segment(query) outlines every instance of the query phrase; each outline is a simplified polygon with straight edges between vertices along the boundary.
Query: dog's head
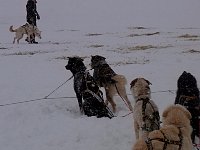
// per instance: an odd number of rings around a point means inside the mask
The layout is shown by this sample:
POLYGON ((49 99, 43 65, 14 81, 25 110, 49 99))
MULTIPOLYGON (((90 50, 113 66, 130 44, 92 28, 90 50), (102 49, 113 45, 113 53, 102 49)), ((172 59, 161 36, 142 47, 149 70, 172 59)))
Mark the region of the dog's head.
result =
POLYGON ((152 84, 146 79, 142 78, 137 78, 133 80, 130 84, 130 88, 133 95, 136 101, 138 98, 150 98, 151 95, 150 86, 148 86, 152 84))
MULTIPOLYGON (((196 79, 192 74, 185 71, 180 75, 180 77, 178 79, 177 83, 177 87, 179 91, 183 91, 181 93, 185 94, 186 95, 191 96, 196 92, 198 91, 197 83, 196 79)), ((196 96, 198 96, 197 94, 196 96)))
POLYGON ((192 74, 185 71, 184 71, 179 78, 177 83, 177 87, 183 89, 192 88, 193 87, 197 87, 197 83, 196 79, 192 74))
POLYGON ((79 57, 68 57, 68 64, 64 67, 68 70, 69 70, 74 74, 81 71, 85 71, 86 69, 86 67, 83 62, 83 59, 79 57))
POLYGON ((91 68, 94 68, 100 65, 101 64, 102 64, 106 63, 105 59, 107 59, 105 57, 98 55, 94 55, 96 56, 91 56, 91 68))
POLYGON ((36 37, 37 36, 40 40, 42 37, 41 36, 41 32, 43 31, 41 31, 36 27, 34 27, 34 32, 36 37))
POLYGON ((163 125, 173 125, 177 127, 189 127, 190 125, 190 120, 192 117, 190 113, 184 106, 177 104, 175 105, 171 105, 164 110, 162 115, 163 119, 163 125))
POLYGON ((41 35, 42 30, 41 32, 38 27, 31 24, 26 23, 24 26, 28 32, 30 32, 32 35, 34 32, 35 36, 37 36, 40 40, 42 38, 41 35))

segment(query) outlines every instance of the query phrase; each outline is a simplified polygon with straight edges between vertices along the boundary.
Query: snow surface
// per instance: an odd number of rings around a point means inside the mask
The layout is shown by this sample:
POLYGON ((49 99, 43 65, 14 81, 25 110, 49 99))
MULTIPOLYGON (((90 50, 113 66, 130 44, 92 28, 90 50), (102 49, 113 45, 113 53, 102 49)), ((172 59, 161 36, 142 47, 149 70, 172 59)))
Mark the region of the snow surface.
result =
POLYGON ((200 21, 199 17, 200 11, 200 0, 101 0, 38 0, 38 11, 41 17, 38 23, 39 30, 42 30, 42 38, 38 45, 28 44, 22 39, 19 44, 12 44, 14 34, 9 32, 9 26, 13 25, 15 28, 26 23, 26 9, 25 11, 26 0, 1 0, 0 11, 0 66, 1 70, 0 81, 0 140, 1 150, 112 150, 130 150, 135 141, 135 137, 133 127, 133 119, 132 115, 121 117, 129 113, 127 107, 119 97, 115 97, 117 108, 116 117, 112 119, 104 118, 88 117, 80 115, 78 105, 73 88, 73 80, 69 81, 48 97, 56 99, 42 99, 72 76, 71 72, 66 70, 64 66, 67 64, 66 56, 76 56, 85 57, 84 62, 90 70, 90 56, 98 54, 106 57, 108 62, 117 73, 125 75, 128 81, 127 88, 128 97, 134 106, 134 101, 130 91, 130 82, 137 77, 143 77, 147 79, 151 82, 152 98, 157 104, 161 113, 166 107, 174 102, 177 79, 184 70, 192 73, 196 78, 199 85, 200 79, 199 65, 200 61, 200 21), (188 37, 180 37, 184 35, 188 37))

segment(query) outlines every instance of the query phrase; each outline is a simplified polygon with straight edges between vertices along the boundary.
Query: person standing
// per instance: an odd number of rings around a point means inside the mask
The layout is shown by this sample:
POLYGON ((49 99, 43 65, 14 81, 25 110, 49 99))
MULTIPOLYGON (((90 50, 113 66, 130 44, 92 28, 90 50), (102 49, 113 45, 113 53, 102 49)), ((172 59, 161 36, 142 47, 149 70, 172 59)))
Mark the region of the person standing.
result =
MULTIPOLYGON (((26 18, 27 22, 32 25, 37 26, 37 21, 36 23, 37 18, 39 21, 40 17, 40 16, 38 12, 37 11, 37 7, 36 5, 37 1, 35 0, 28 0, 26 6, 27 15, 26 18)), ((35 41, 35 37, 34 33, 31 37, 31 43, 37 43, 35 44, 39 43, 35 41)), ((28 39, 25 40, 28 41, 28 39)))

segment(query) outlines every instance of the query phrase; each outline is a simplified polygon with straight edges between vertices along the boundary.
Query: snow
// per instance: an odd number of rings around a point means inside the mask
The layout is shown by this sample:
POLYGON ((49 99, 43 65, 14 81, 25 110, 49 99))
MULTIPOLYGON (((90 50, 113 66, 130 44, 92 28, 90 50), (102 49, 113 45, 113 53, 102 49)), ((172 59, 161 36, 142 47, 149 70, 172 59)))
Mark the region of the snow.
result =
POLYGON ((9 32, 9 26, 13 25, 15 28, 25 24, 26 12, 25 10, 26 0, 1 0, 0 13, 0 66, 1 70, 0 83, 0 93, 1 97, 0 104, 0 144, 2 150, 72 150, 130 150, 135 141, 135 137, 133 127, 133 118, 131 114, 125 117, 121 117, 129 113, 128 109, 121 99, 116 96, 115 100, 117 104, 117 108, 116 117, 112 119, 105 118, 87 117, 80 114, 77 102, 73 88, 73 80, 70 80, 51 95, 49 97, 54 99, 42 99, 67 80, 72 76, 71 72, 66 70, 64 66, 67 64, 66 56, 76 56, 85 57, 84 62, 89 70, 90 68, 90 56, 98 54, 106 57, 106 60, 117 73, 125 75, 128 81, 126 89, 130 100, 134 106, 134 101, 130 91, 129 83, 134 79, 138 77, 143 77, 147 79, 151 82, 152 98, 158 106, 161 114, 166 107, 174 102, 176 87, 176 83, 179 76, 184 70, 190 72, 197 78, 198 85, 200 81, 200 73, 198 68, 200 63, 200 22, 199 18, 200 10, 200 2, 196 0, 114 0, 61 0, 57 1, 49 0, 38 0, 38 11, 41 17, 38 23, 39 30, 42 30, 42 39, 36 39, 39 43, 38 45, 28 44, 22 39, 19 44, 12 44, 14 34, 9 32), (198 36, 196 37, 184 38, 178 37, 186 34, 198 36), (144 34, 156 33, 160 33, 148 36, 144 34), (144 27, 144 29, 139 29, 136 27, 144 27), (41 98, 42 100, 33 101, 41 98))

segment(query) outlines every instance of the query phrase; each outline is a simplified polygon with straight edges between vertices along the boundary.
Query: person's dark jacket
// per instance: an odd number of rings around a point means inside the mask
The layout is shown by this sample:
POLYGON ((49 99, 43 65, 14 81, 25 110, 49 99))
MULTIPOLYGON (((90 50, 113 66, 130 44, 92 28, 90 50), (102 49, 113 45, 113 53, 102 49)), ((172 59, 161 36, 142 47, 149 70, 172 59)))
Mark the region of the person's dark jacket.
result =
POLYGON ((26 18, 28 23, 31 24, 35 25, 36 27, 36 19, 40 19, 40 17, 37 11, 36 4, 36 2, 32 0, 28 0, 26 7, 27 13, 27 14, 26 18))

